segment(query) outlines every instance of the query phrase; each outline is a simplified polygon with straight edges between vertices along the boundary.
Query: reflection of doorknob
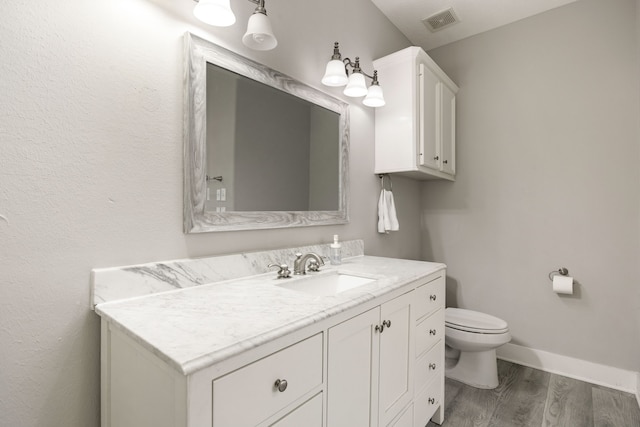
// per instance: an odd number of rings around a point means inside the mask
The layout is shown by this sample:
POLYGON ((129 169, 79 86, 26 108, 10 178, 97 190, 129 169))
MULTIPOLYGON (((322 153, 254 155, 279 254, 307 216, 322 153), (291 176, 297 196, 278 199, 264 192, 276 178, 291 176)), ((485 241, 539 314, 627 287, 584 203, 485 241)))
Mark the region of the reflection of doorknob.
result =
POLYGON ((209 175, 206 175, 206 179, 207 183, 209 181, 215 180, 221 182, 223 181, 223 177, 221 176, 210 177, 209 175))

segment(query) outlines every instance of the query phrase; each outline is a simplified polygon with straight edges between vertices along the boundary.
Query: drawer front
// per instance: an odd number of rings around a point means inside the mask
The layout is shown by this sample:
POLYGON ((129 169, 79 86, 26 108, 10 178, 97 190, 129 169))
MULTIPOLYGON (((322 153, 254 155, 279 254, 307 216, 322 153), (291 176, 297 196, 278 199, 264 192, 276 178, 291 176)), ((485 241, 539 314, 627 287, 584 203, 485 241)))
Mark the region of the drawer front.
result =
POLYGON ((322 427, 323 423, 322 398, 322 394, 321 392, 308 401, 288 414, 283 418, 270 426, 273 427, 299 427, 303 426, 308 427, 322 427))
POLYGON ((416 315, 415 319, 419 321, 423 317, 439 309, 444 307, 445 301, 445 277, 443 271, 442 275, 416 289, 415 306, 416 315))
POLYGON ((440 405, 443 404, 443 397, 442 380, 439 379, 430 383, 429 387, 417 396, 414 401, 414 427, 425 427, 440 405))
POLYGON ((445 327, 444 322, 444 309, 440 309, 428 317, 419 322, 416 328, 416 339, 415 344, 416 352, 416 356, 419 356, 430 348, 440 340, 444 340, 445 327))
POLYGON ((322 383, 322 370, 323 338, 321 333, 293 345, 213 381, 213 427, 235 426, 233 427, 254 426, 287 406, 322 383), (276 385, 277 380, 281 381, 281 392, 276 385), (286 389, 282 383, 286 379, 286 389))
POLYGON ((419 358, 417 359, 415 369, 415 389, 417 393, 422 392, 425 387, 432 381, 437 378, 441 378, 444 373, 443 366, 444 359, 443 355, 444 351, 444 342, 440 341, 430 350, 419 358))

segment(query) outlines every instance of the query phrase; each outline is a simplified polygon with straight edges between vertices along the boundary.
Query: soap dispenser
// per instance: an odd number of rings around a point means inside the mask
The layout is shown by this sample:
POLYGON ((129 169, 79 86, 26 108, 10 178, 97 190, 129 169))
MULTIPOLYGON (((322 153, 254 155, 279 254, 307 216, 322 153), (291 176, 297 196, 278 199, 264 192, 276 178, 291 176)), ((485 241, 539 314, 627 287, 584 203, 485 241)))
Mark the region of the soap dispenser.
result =
POLYGON ((340 244, 338 239, 338 235, 337 234, 333 236, 333 242, 330 246, 330 263, 333 265, 340 265, 342 260, 341 249, 341 244, 340 244))

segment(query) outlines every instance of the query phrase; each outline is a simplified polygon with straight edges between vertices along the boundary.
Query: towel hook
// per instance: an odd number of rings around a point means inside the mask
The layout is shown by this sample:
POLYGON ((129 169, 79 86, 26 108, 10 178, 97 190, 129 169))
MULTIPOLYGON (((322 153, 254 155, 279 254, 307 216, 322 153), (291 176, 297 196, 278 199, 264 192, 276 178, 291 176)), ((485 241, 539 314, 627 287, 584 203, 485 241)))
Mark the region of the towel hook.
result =
POLYGON ((389 185, 389 191, 391 191, 393 190, 393 186, 391 178, 392 177, 388 174, 380 174, 378 175, 381 181, 381 187, 384 191, 385 189, 385 180, 384 182, 385 175, 388 179, 389 185))

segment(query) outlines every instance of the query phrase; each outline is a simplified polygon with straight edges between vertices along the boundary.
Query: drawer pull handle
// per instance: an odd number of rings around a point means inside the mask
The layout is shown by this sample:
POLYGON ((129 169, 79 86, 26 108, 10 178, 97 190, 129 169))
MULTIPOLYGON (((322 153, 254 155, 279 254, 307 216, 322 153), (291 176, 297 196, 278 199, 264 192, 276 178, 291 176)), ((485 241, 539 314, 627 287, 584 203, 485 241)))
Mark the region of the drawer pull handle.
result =
POLYGON ((384 331, 384 326, 385 328, 384 322, 383 325, 376 325, 375 327, 375 331, 381 333, 384 331))
POLYGON ((287 389, 288 383, 286 379, 277 379, 274 385, 277 389, 279 392, 283 392, 287 389))
POLYGON ((429 334, 435 336, 437 333, 438 332, 434 329, 430 329, 429 332, 429 334))
POLYGON ((389 328, 391 327, 391 322, 390 320, 386 320, 382 322, 383 326, 387 326, 385 327, 389 328))
POLYGON ((432 294, 431 296, 430 294, 430 299, 431 301, 435 301, 437 300, 437 296, 432 294))
POLYGON ((430 404, 435 404, 435 398, 429 397, 431 398, 428 398, 429 405, 430 404))
POLYGON ((436 368, 436 364, 434 363, 429 363, 429 369, 431 370, 435 370, 436 368))

